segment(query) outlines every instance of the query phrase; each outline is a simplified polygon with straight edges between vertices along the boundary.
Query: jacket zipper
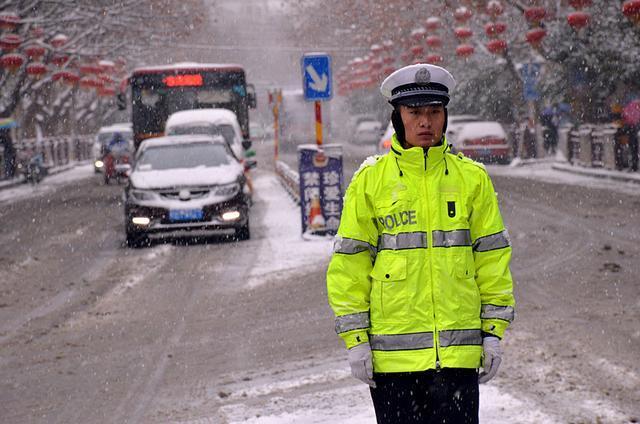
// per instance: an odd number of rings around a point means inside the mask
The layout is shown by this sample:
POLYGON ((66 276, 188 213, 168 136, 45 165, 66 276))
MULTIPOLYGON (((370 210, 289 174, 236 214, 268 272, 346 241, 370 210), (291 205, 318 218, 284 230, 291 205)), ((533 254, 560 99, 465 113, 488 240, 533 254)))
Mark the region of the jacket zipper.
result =
MULTIPOLYGON (((436 323, 435 300, 434 296, 433 281, 433 267, 430 267, 432 271, 431 272, 431 279, 432 283, 431 294, 433 311, 434 333, 434 347, 436 354, 436 361, 435 365, 436 371, 440 370, 438 333, 436 323)), ((428 181, 426 173, 427 169, 427 152, 425 149, 423 156, 424 157, 425 185, 426 197, 425 195, 427 209, 428 209, 429 190, 428 189, 428 181)), ((427 210, 428 236, 426 237, 430 238, 431 230, 430 216, 427 210)))

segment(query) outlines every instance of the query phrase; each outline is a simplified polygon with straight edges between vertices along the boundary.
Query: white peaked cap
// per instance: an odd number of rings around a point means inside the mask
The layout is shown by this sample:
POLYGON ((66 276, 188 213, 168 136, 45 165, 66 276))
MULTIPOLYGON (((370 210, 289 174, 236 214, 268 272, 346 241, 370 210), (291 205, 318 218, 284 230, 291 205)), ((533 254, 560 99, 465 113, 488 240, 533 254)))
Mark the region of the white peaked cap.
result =
POLYGON ((452 75, 445 69, 436 65, 426 64, 414 64, 402 68, 395 71, 386 78, 381 85, 380 90, 383 96, 393 105, 402 104, 409 106, 420 106, 432 104, 442 104, 446 106, 449 101, 449 93, 456 87, 456 82, 452 75))

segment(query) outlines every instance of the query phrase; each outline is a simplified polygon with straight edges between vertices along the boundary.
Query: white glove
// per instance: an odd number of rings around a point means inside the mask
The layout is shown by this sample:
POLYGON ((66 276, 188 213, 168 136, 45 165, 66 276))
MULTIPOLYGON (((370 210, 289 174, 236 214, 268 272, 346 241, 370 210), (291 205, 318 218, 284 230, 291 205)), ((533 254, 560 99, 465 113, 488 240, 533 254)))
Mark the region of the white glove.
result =
POLYGON ((493 378, 497 373, 500 365, 503 352, 500 345, 500 339, 492 336, 483 337, 483 370, 479 375, 479 383, 482 384, 487 382, 493 378))
POLYGON ((351 368, 351 375, 372 387, 375 389, 376 385, 373 379, 373 370, 371 349, 369 343, 363 343, 348 349, 348 361, 351 368))

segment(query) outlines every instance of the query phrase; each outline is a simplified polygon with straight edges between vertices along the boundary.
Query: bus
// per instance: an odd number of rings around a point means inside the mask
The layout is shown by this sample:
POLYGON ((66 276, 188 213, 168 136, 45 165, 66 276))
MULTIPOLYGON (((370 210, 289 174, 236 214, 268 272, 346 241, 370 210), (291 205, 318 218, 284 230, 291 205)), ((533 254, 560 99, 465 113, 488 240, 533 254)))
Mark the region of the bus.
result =
MULTIPOLYGON (((121 110, 127 107, 126 97, 130 98, 131 114, 135 149, 145 139, 164 135, 165 125, 168 117, 174 112, 191 109, 214 108, 224 108, 233 111, 237 116, 244 141, 250 141, 249 120, 249 108, 256 108, 255 90, 252 84, 246 84, 245 72, 242 66, 233 64, 178 63, 173 65, 145 67, 134 69, 126 81, 127 85, 123 87, 127 92, 120 95, 118 101, 121 110)), ((243 142, 246 148, 251 145, 243 142)))

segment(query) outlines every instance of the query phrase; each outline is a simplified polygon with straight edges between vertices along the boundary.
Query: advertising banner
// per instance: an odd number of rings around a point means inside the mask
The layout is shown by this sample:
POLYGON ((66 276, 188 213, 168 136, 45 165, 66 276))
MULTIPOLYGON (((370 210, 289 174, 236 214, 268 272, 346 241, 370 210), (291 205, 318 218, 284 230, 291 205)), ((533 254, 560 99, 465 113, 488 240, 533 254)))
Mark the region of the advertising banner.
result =
POLYGON ((327 235, 336 235, 343 204, 343 195, 342 191, 343 181, 342 146, 329 144, 321 148, 313 144, 298 145, 298 154, 300 189, 300 197, 302 234, 327 235))

